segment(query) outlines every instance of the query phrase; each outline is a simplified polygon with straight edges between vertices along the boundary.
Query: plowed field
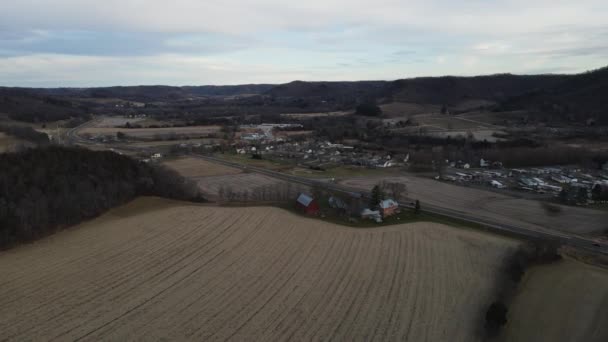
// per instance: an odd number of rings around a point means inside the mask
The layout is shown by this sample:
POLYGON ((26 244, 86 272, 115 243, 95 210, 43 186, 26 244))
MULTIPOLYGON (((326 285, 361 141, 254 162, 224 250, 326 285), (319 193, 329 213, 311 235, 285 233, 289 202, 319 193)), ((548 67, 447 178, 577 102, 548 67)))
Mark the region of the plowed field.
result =
POLYGON ((277 208, 223 208, 192 205, 145 197, 89 222, 37 242, 0 253, 0 340, 20 341, 35 340, 193 340, 200 341, 233 340, 269 341, 276 340, 346 340, 476 341, 483 311, 490 299, 497 269, 504 255, 516 245, 514 241, 474 231, 462 230, 432 223, 420 223, 373 229, 353 229, 300 217, 277 208))

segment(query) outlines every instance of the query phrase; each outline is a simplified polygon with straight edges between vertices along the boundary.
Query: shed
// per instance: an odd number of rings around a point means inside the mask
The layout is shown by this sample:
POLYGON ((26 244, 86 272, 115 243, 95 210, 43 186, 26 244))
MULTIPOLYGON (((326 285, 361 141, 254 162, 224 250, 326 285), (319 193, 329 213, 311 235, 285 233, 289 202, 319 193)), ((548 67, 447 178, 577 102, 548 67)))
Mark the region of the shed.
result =
POLYGON ((301 193, 298 197, 296 201, 296 208, 300 210, 309 215, 317 215, 320 209, 319 206, 317 202, 313 197, 303 193, 301 193))

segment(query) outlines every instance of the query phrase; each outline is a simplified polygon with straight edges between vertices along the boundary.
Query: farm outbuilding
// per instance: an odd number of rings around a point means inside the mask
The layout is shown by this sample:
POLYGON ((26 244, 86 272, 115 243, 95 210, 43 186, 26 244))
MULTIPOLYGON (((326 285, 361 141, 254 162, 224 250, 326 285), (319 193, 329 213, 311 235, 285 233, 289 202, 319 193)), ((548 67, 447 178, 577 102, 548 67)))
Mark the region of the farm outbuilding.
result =
POLYGON ((369 219, 373 220, 378 223, 382 223, 382 217, 379 210, 372 210, 368 208, 365 208, 361 213, 361 218, 364 219, 369 219))
POLYGON ((318 203, 312 196, 302 193, 298 196, 298 197, 296 201, 296 208, 309 215, 317 215, 320 209, 318 203))

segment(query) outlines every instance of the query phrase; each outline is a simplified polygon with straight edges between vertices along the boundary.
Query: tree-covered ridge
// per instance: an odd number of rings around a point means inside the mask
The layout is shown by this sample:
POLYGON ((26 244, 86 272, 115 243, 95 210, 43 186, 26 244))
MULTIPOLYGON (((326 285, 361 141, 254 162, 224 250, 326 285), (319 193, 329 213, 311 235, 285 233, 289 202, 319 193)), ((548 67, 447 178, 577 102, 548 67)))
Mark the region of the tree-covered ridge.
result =
POLYGON ((75 224, 98 215, 111 208, 125 203, 138 196, 149 195, 188 200, 201 200, 198 189, 173 171, 153 165, 149 165, 112 152, 96 152, 82 149, 52 146, 44 148, 31 149, 18 153, 9 153, 0 155, 0 247, 6 247, 19 242, 31 240, 45 235, 63 227, 75 224))

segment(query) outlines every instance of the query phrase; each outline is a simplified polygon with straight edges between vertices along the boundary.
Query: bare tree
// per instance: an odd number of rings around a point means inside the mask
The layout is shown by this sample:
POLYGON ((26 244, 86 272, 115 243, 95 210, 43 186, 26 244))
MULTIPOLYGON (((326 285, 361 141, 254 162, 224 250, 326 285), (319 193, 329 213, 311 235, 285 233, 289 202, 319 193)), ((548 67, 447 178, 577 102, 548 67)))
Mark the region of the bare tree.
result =
POLYGON ((381 181, 380 186, 381 190, 387 195, 397 201, 403 200, 407 195, 407 186, 403 183, 397 182, 381 181))
POLYGON ((443 148, 444 147, 438 146, 437 147, 433 147, 432 151, 432 155, 434 168, 440 178, 444 175, 446 167, 447 167, 446 163, 445 154, 443 148))

